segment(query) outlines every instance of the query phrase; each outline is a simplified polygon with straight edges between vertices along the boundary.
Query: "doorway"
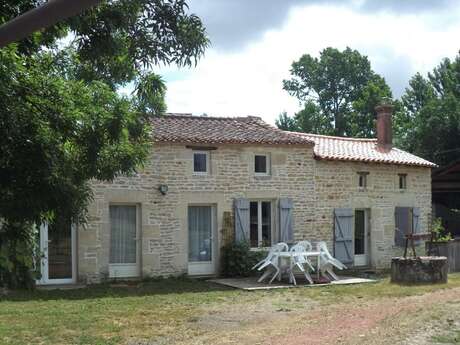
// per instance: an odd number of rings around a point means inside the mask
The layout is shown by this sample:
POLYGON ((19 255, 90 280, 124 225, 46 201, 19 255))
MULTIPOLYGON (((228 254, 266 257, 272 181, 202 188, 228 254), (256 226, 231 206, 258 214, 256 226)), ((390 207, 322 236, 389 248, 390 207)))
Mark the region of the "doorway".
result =
POLYGON ((40 227, 40 254, 41 252, 40 267, 41 277, 36 283, 40 285, 57 284, 71 284, 76 282, 76 230, 74 225, 69 221, 57 221, 51 225, 43 223, 40 227))
POLYGON ((369 230, 369 215, 370 213, 368 209, 356 209, 354 218, 355 222, 354 227, 354 266, 367 266, 369 263, 369 239, 370 235, 369 230))
POLYGON ((109 267, 109 278, 131 278, 140 276, 140 261, 139 252, 140 232, 139 225, 140 211, 138 205, 121 205, 113 204, 109 206, 110 228, 110 244, 109 267))
POLYGON ((216 266, 215 268, 216 256, 215 244, 216 222, 216 211, 214 206, 210 205, 197 205, 188 207, 188 275, 210 275, 215 274, 216 266))

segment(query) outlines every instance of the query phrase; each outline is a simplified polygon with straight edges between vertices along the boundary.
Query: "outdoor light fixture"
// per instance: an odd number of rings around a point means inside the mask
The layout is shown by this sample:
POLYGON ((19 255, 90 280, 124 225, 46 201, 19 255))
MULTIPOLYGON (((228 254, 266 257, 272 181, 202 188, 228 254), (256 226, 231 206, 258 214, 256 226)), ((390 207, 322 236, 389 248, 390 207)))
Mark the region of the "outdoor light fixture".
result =
POLYGON ((168 191, 168 186, 164 184, 160 185, 159 185, 158 189, 162 195, 166 195, 166 194, 168 191))

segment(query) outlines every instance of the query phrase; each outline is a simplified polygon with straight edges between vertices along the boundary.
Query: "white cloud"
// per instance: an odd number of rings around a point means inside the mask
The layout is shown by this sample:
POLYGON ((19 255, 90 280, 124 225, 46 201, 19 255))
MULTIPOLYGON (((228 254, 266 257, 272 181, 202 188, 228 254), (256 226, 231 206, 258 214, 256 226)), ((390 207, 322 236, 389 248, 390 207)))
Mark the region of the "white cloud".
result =
POLYGON ((336 6, 306 6, 292 8, 284 26, 277 30, 267 31, 260 40, 246 46, 239 52, 228 52, 209 49, 196 68, 179 73, 175 68, 164 68, 158 71, 168 82, 167 105, 170 112, 181 112, 206 113, 210 115, 225 116, 259 115, 271 124, 283 109, 291 113, 299 108, 299 103, 282 89, 282 80, 289 77, 290 64, 304 53, 318 55, 319 51, 329 46, 342 49, 348 46, 368 55, 374 69, 385 77, 396 95, 399 96, 409 77, 417 71, 425 73, 433 68, 442 58, 455 56, 460 47, 454 45, 460 36, 460 7, 451 10, 449 14, 450 26, 441 26, 442 14, 399 15, 389 12, 370 13, 355 11, 349 8, 336 6), (452 24, 453 17, 457 18, 456 24, 452 24), (167 78, 171 74, 175 78, 167 78))

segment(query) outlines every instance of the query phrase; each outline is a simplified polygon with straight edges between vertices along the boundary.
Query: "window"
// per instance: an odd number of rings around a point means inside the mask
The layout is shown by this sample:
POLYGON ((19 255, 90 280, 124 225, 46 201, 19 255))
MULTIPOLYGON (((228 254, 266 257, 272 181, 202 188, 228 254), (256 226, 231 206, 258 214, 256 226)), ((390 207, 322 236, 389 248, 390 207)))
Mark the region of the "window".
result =
POLYGON ((407 174, 398 174, 399 182, 399 189, 403 190, 406 189, 407 189, 407 174))
POLYGON ((363 189, 367 188, 367 175, 370 173, 366 172, 358 172, 358 186, 363 189))
POLYGON ((250 201, 250 241, 251 247, 264 247, 272 245, 272 203, 269 201, 250 201))
POLYGON ((265 154, 256 154, 254 157, 254 171, 256 175, 268 175, 269 173, 269 167, 270 163, 269 160, 269 156, 265 154))
POLYGON ((196 174, 205 174, 209 173, 209 152, 205 151, 197 151, 193 152, 193 172, 196 174))

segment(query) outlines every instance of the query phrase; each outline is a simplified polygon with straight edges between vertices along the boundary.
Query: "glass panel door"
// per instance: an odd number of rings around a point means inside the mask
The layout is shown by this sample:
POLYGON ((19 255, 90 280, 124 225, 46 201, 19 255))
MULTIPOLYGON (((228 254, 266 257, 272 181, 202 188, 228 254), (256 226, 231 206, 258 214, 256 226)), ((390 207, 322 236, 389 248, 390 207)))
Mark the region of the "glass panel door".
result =
POLYGON ((211 261, 212 257, 212 223, 211 206, 190 206, 188 215, 189 221, 189 261, 196 262, 211 261))
POLYGON ((48 279, 72 279, 72 229, 70 221, 62 221, 49 226, 48 229, 48 279))
POLYGON ((203 206, 188 206, 188 273, 191 275, 209 275, 215 273, 215 255, 214 244, 215 222, 215 208, 212 206, 203 206))
POLYGON ((110 277, 136 277, 140 275, 138 255, 138 209, 136 205, 110 205, 109 209, 110 219, 110 243, 109 274, 110 277))
POLYGON ((61 284, 74 283, 76 275, 76 260, 75 256, 76 244, 75 227, 67 220, 57 220, 52 224, 42 224, 39 231, 40 253, 41 257, 40 262, 40 269, 41 277, 36 284, 61 284))
POLYGON ((110 263, 114 263, 117 264, 136 263, 136 210, 136 206, 120 206, 112 205, 110 208, 110 214, 111 232, 110 263))

